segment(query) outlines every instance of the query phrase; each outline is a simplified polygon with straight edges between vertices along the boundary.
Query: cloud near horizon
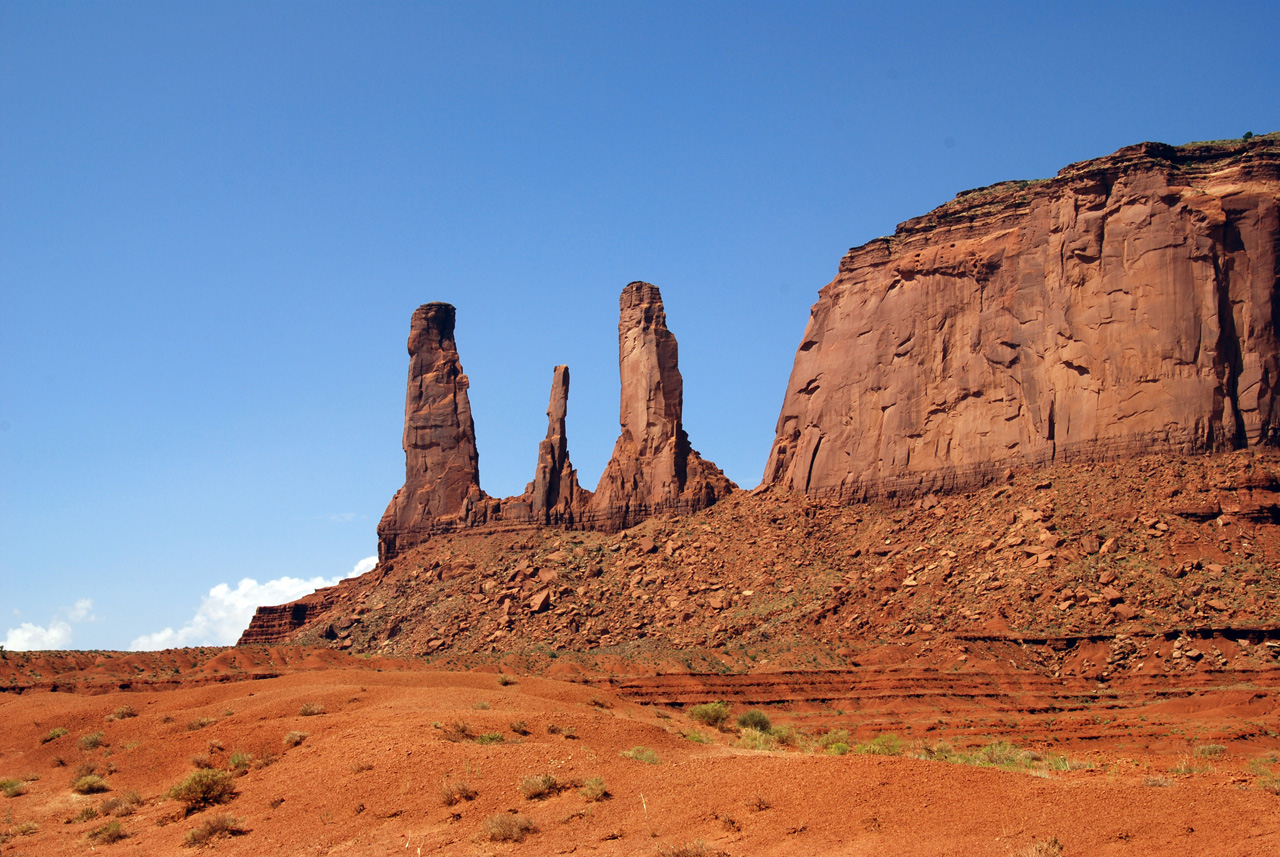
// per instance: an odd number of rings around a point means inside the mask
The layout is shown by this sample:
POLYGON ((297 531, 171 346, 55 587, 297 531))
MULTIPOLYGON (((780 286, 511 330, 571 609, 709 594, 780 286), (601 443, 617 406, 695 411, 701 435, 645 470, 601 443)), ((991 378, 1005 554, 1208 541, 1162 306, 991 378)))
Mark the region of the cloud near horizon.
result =
POLYGON ((66 611, 65 617, 54 616, 46 627, 27 622, 22 623, 19 627, 7 629, 3 648, 12 651, 52 650, 68 648, 73 638, 72 624, 93 620, 92 609, 93 603, 91 599, 85 598, 76 601, 73 607, 66 611))
POLYGON ((285 603, 309 594, 317 589, 334 585, 344 579, 360 575, 375 567, 378 559, 374 556, 360 560, 347 575, 331 578, 318 577, 303 579, 286 576, 260 583, 251 578, 242 578, 234 589, 228 583, 221 583, 210 589, 192 619, 177 630, 167 627, 160 631, 138 637, 130 643, 130 650, 139 651, 202 645, 233 645, 248 625, 257 607, 285 603))

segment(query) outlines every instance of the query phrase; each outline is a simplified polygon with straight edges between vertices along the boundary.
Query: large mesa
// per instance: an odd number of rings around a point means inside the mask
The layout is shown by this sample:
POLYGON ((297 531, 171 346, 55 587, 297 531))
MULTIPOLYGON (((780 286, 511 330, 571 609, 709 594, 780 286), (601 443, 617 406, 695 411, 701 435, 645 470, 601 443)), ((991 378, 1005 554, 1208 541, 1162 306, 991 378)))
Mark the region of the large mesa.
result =
POLYGON ((795 359, 763 481, 794 491, 848 501, 875 496, 909 496, 982 484, 1013 466, 1122 456, 1149 450, 1192 451, 1231 449, 1276 441, 1275 390, 1280 363, 1276 331, 1280 307, 1280 147, 1276 135, 1236 143, 1177 147, 1148 143, 1064 168, 1055 178, 1038 182, 1007 182, 963 194, 929 214, 902 224, 894 235, 850 250, 813 308, 795 359))

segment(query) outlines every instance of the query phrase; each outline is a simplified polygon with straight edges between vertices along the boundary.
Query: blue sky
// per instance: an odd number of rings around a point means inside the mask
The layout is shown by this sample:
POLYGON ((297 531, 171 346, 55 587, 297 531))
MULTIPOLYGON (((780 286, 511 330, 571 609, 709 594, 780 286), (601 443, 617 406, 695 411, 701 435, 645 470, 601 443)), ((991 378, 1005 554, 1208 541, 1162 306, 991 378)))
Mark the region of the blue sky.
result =
POLYGON ((659 284, 681 349, 686 425, 694 445, 745 488, 758 484, 807 311, 844 252, 976 185, 1053 175, 1062 166, 1148 139, 1176 143, 1280 130, 1280 7, 1273 3, 871 4, 845 3, 75 3, 0 3, 0 633, 9 647, 123 648, 232 641, 255 603, 278 603, 351 573, 376 550, 375 524, 404 475, 400 446, 409 316, 418 304, 442 299, 458 306, 457 340, 471 385, 483 488, 496 496, 518 493, 532 476, 554 364, 570 364, 569 444, 584 485, 594 486, 617 436, 616 296, 631 279, 659 284))

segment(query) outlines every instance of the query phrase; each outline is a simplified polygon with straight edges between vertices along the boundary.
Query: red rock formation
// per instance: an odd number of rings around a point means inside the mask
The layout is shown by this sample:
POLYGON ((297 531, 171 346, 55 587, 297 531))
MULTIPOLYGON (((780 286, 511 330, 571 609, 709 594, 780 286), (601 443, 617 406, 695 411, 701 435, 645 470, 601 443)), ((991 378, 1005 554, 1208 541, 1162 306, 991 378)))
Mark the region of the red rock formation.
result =
POLYGON ((479 487, 478 456, 468 396, 468 380, 462 369, 454 339, 455 307, 446 303, 428 303, 414 311, 408 345, 410 361, 406 398, 403 446, 406 457, 406 478, 404 486, 394 495, 378 527, 380 557, 386 558, 404 546, 442 528, 447 530, 474 520, 474 510, 484 497, 479 487))
POLYGON ((569 371, 566 365, 555 366, 549 405, 547 413, 549 423, 546 438, 540 443, 535 479, 526 490, 524 498, 528 504, 532 521, 539 524, 572 525, 591 494, 582 490, 578 483, 576 473, 570 463, 567 446, 566 427, 567 400, 569 389, 569 371))
POLYGON ((1280 137, 1273 135, 1246 143, 1181 147, 1145 143, 1063 169, 1056 178, 1038 182, 1008 182, 965 193, 930 214, 902 224, 894 235, 851 250, 814 307, 794 364, 763 482, 806 493, 851 499, 875 495, 907 495, 980 483, 1011 464, 1115 456, 1159 446, 1183 450, 1208 450, 1274 442, 1278 435, 1273 393, 1280 365, 1276 326, 1280 311, 1280 137))
POLYGON ((678 344, 668 329, 660 292, 655 285, 634 281, 623 290, 620 300, 619 347, 621 386, 620 422, 622 430, 587 513, 594 526, 607 529, 627 528, 662 510, 688 513, 710 505, 736 488, 715 465, 702 459, 691 447, 682 425, 682 377, 678 368, 678 344))

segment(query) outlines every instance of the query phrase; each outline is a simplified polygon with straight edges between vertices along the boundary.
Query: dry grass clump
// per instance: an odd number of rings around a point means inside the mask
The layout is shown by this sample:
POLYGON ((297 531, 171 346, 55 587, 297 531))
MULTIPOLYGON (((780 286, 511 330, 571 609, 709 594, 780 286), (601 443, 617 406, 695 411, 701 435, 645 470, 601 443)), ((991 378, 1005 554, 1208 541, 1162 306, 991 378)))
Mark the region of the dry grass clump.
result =
POLYGON ((26 793, 26 783, 36 778, 32 776, 23 778, 7 778, 0 780, 0 793, 3 793, 6 797, 13 798, 20 796, 26 793))
POLYGON ((94 774, 87 774, 76 779, 71 786, 73 792, 83 795, 101 793, 109 791, 109 787, 105 781, 101 776, 94 774))
POLYGON ((302 705, 299 711, 299 716, 315 716, 325 714, 326 710, 323 704, 313 702, 309 702, 302 705))
POLYGON ((192 829, 185 835, 183 844, 187 847, 202 846, 217 838, 224 838, 241 835, 249 832, 243 826, 242 820, 228 815, 219 815, 208 819, 198 827, 192 829))
POLYGON ((722 857, 727 853, 719 850, 709 851, 701 839, 696 841, 675 846, 659 846, 658 851, 660 857, 722 857))
POLYGON ((526 776, 521 780, 520 790, 526 799, 531 800, 544 799, 560 792, 564 788, 554 777, 548 773, 526 776))
POLYGON ((138 712, 133 707, 128 705, 124 705, 119 707, 105 718, 108 722, 132 718, 138 716, 138 712))
POLYGON ((471 741, 476 737, 474 732, 469 724, 464 721, 457 721, 446 727, 441 727, 443 731, 443 737, 447 740, 453 742, 471 741))
POLYGON ((579 791, 580 795, 586 800, 592 802, 596 802, 608 799, 611 796, 602 777, 597 776, 587 779, 582 785, 579 791))
POLYGON ((68 734, 68 730, 61 727, 55 727, 47 734, 41 738, 41 744, 46 744, 68 734))
POLYGON ((504 687, 516 684, 517 680, 508 674, 500 673, 497 679, 499 685, 504 687))
POLYGON ((84 751, 89 751, 102 746, 103 742, 104 733, 100 731, 87 734, 78 739, 77 746, 84 751))
POLYGON ((310 733, 295 730, 287 733, 282 740, 282 742, 286 748, 290 748, 298 746, 306 740, 310 733))
POLYGON ((97 808, 90 806, 86 806, 78 813, 70 819, 67 823, 82 823, 99 817, 99 812, 97 808))
POLYGON ((217 722, 216 718, 210 717, 200 717, 188 722, 185 727, 189 731, 196 731, 211 725, 217 722))
POLYGON ((660 764, 660 759, 656 752, 649 748, 638 745, 629 750, 621 752, 620 755, 638 761, 648 764, 660 764))
POLYGON ((480 838, 493 842, 522 842, 529 834, 537 832, 537 828, 531 820, 521 814, 500 814, 491 817, 484 822, 481 829, 480 838))
POLYGON ((237 776, 242 776, 247 773, 254 760, 254 756, 250 753, 245 751, 237 750, 232 753, 228 761, 229 770, 237 776))
POLYGON ((233 799, 236 793, 231 772, 208 769, 200 769, 191 773, 180 783, 172 787, 168 793, 168 798, 186 803, 186 815, 207 807, 227 802, 233 799))
POLYGON ((692 706, 687 712, 690 718, 699 723, 714 728, 719 728, 729 719, 730 707, 726 702, 712 702, 692 706))
POLYGON ((461 802, 474 800, 479 795, 477 791, 464 781, 449 782, 445 781, 441 787, 441 800, 443 805, 447 807, 456 805, 461 802))
POLYGON ((101 805, 101 814, 110 815, 117 817, 132 815, 143 802, 138 792, 134 790, 127 790, 119 794, 104 800, 101 805))
POLYGON ((1063 853, 1063 847, 1055 835, 1048 840, 1033 843, 1029 845, 1021 851, 1019 857, 1060 857, 1063 853))
POLYGON ((521 736, 526 736, 530 734, 529 728, 525 720, 520 720, 518 721, 512 721, 509 725, 510 730, 515 734, 521 736))
POLYGON ((481 745, 490 745, 503 743, 505 739, 501 733, 495 732, 481 734, 475 737, 474 742, 481 745))
POLYGON ((103 845, 111 844, 127 838, 129 834, 124 830, 119 821, 114 820, 85 834, 86 838, 94 844, 103 845))

